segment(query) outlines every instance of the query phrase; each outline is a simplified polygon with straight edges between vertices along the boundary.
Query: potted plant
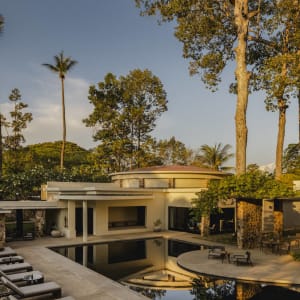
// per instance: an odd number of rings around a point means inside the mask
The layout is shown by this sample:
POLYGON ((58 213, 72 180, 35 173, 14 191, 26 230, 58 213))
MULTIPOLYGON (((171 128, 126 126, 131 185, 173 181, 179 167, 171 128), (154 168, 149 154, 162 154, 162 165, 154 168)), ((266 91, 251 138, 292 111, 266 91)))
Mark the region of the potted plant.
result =
POLYGON ((156 232, 161 231, 161 225, 162 223, 160 219, 156 219, 158 220, 154 221, 153 226, 154 224, 154 231, 156 232))

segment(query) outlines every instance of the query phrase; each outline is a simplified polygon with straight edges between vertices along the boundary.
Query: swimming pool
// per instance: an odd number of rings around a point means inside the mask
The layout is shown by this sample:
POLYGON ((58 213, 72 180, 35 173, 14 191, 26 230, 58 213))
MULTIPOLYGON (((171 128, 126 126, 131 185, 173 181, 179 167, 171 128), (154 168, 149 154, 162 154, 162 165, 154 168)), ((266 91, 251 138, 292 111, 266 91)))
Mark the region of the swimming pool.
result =
MULTIPOLYGON (((157 238, 143 239, 119 241, 91 244, 50 248, 54 251, 103 275, 121 283, 154 300, 173 300, 228 299, 276 299, 275 296, 280 294, 277 289, 275 295, 270 286, 266 292, 266 287, 259 284, 238 282, 224 279, 205 276, 199 276, 182 269, 177 264, 177 256, 185 252, 204 249, 205 245, 199 245, 171 239, 157 238), (263 298, 255 298, 263 293, 263 298)), ((294 291, 280 288, 282 298, 277 299, 300 299, 300 294, 294 291), (291 297, 291 292, 296 294, 291 297)))

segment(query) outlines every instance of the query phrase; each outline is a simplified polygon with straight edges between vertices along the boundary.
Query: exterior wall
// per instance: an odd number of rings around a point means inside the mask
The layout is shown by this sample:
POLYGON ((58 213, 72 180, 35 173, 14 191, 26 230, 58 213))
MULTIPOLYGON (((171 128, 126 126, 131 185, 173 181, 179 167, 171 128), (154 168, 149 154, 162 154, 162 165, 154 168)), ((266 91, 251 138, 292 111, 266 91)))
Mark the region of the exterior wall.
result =
POLYGON ((51 215, 59 230, 64 232, 67 237, 76 237, 75 226, 75 206, 82 207, 82 200, 87 200, 87 205, 94 208, 93 225, 93 234, 98 235, 117 233, 126 233, 141 232, 153 230, 153 223, 159 219, 162 224, 162 229, 168 229, 168 206, 190 208, 192 199, 196 197, 195 193, 200 191, 201 189, 206 188, 210 179, 220 179, 226 175, 225 173, 192 167, 179 166, 179 171, 164 171, 154 172, 150 170, 144 172, 134 171, 112 174, 112 183, 102 183, 48 182, 47 190, 43 189, 43 198, 47 198, 48 201, 58 201, 59 212, 51 215), (109 207, 129 207, 132 206, 145 206, 145 226, 127 227, 120 228, 116 227, 109 228, 109 207))
POLYGON ((150 179, 144 179, 144 187, 147 188, 168 188, 169 186, 169 179, 167 178, 156 179, 150 178, 152 179, 148 178, 150 179))
POLYGON ((300 230, 300 201, 283 201, 283 228, 286 229, 295 229, 300 230))
POLYGON ((138 179, 132 179, 130 180, 124 179, 120 182, 117 183, 120 184, 120 187, 127 188, 139 188, 140 186, 140 180, 138 179))
POLYGON ((186 178, 178 178, 176 179, 175 180, 175 188, 206 188, 208 185, 208 181, 207 179, 203 179, 191 178, 190 179, 186 178))
POLYGON ((143 232, 153 230, 153 224, 155 220, 160 219, 162 222, 162 228, 165 228, 164 217, 164 202, 159 195, 152 200, 148 200, 114 201, 95 201, 95 208, 94 227, 95 229, 94 234, 97 235, 110 234, 113 232, 114 234, 127 232, 125 233, 143 232), (108 217, 108 213, 109 207, 125 207, 136 206, 146 206, 145 217, 145 227, 141 227, 131 228, 130 227, 118 229, 117 227, 109 230, 108 225, 109 220, 108 217))

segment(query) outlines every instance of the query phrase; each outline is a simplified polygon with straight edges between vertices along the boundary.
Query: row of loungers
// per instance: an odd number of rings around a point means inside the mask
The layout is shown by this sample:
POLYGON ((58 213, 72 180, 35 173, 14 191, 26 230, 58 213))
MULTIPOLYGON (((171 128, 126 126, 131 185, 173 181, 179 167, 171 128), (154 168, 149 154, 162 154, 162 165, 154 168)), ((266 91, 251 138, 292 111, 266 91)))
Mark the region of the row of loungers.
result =
POLYGON ((48 282, 44 282, 44 277, 42 273, 33 269, 32 265, 24 261, 23 257, 17 255, 15 251, 9 247, 4 247, 0 252, 0 277, 2 284, 8 288, 9 292, 0 296, 7 296, 8 300, 23 299, 39 296, 47 296, 51 295, 52 299, 69 300, 74 300, 74 298, 69 296, 67 297, 61 298, 62 294, 62 289, 57 283, 52 281, 48 282))

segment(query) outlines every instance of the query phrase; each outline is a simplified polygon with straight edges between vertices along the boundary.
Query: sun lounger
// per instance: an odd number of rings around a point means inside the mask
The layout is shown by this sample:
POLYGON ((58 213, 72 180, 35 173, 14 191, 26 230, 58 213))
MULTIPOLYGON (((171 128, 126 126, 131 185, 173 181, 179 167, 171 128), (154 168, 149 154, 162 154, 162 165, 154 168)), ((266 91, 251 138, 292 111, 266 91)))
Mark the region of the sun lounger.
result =
POLYGON ((16 273, 24 271, 32 271, 33 269, 33 268, 29 263, 25 262, 21 263, 11 264, 0 264, 0 271, 2 271, 6 273, 7 274, 12 273, 16 273))
POLYGON ((12 290, 12 291, 17 299, 23 299, 25 298, 39 296, 47 294, 52 294, 54 298, 55 297, 61 297, 61 288, 57 283, 53 282, 49 282, 38 284, 19 287, 9 280, 2 276, 1 279, 2 283, 7 287, 12 290))
POLYGON ((18 254, 11 248, 9 247, 3 247, 0 251, 0 257, 14 256, 18 254))
POLYGON ((38 278, 37 282, 42 283, 44 282, 44 277, 42 273, 38 271, 23 272, 19 273, 11 274, 7 274, 1 271, 0 272, 0 276, 2 276, 15 283, 21 283, 25 282, 28 283, 28 279, 32 274, 33 278, 33 283, 35 283, 35 278, 38 278))
MULTIPOLYGON (((55 298, 55 300, 75 300, 75 298, 71 296, 65 296, 67 297, 59 298, 55 298)), ((6 298, 9 300, 17 300, 19 299, 14 296, 14 295, 10 295, 6 298)))
POLYGON ((24 262, 24 258, 21 256, 9 256, 7 257, 1 257, 0 260, 0 264, 5 264, 20 263, 24 262))

